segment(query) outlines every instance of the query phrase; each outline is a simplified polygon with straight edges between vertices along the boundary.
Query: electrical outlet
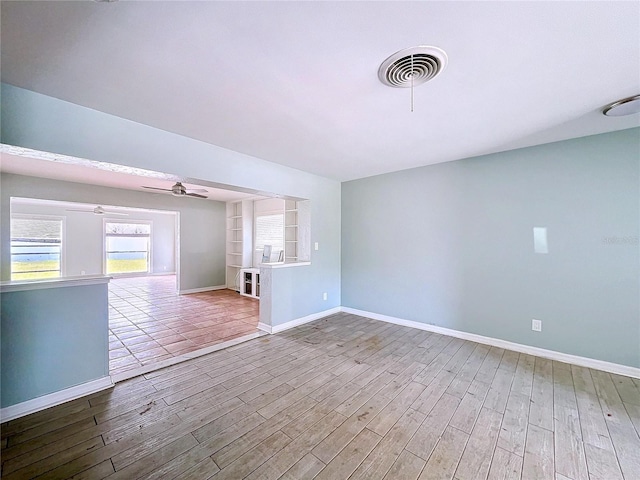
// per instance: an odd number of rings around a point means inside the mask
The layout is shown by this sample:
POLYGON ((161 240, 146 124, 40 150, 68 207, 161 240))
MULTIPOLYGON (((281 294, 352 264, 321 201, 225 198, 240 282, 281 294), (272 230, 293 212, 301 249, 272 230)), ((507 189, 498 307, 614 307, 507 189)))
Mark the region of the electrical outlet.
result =
POLYGON ((81 273, 81 275, 85 275, 86 274, 85 270, 82 270, 81 273))
POLYGON ((315 241, 314 246, 315 251, 318 251, 319 249, 319 244, 320 243, 316 242, 315 241))
POLYGON ((542 321, 540 320, 532 319, 532 327, 531 327, 533 331, 541 332, 542 330, 542 321))
POLYGON ((328 296, 327 292, 324 292, 323 295, 323 300, 327 300, 328 296))

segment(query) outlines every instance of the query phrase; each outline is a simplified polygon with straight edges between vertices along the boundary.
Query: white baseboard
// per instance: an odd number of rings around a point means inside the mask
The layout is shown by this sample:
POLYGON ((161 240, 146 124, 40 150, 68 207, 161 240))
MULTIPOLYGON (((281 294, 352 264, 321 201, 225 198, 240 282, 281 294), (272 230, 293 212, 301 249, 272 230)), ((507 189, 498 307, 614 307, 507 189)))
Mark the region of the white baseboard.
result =
MULTIPOLYGON (((289 329, 327 316, 332 315, 341 311, 341 307, 337 307, 330 309, 305 316, 305 317, 298 318, 282 324, 270 327, 265 325, 265 327, 269 327, 271 331, 269 333, 275 334, 289 329)), ((259 324, 258 328, 262 329, 259 324)))
POLYGON ((347 313, 395 324, 441 334, 488 345, 558 361, 584 367, 591 368, 630 377, 640 378, 640 368, 633 367, 595 359, 559 352, 485 336, 455 330, 428 324, 346 307, 341 307, 341 311, 347 313))
MULTIPOLYGON (((348 307, 337 307, 309 315, 272 327, 262 323, 258 323, 258 329, 271 334, 277 333, 338 313, 343 312, 408 327, 441 334, 488 345, 585 367, 636 378, 640 378, 640 368, 623 365, 516 343, 504 340, 456 330, 356 309, 348 307)), ((122 378, 105 377, 4 408, 0 409, 0 421, 5 422, 11 420, 91 394, 113 387, 113 381, 121 381, 131 376, 122 374, 122 378)), ((240 338, 199 351, 189 353, 189 358, 193 358, 255 338, 260 334, 253 334, 240 338)), ((223 289, 227 286, 219 286, 180 292, 184 293, 195 293, 202 291, 223 289)), ((171 359, 168 364, 179 363, 187 358, 171 359)), ((136 375, 142 374, 138 371, 136 375)))
POLYGON ((220 290, 225 289, 228 287, 225 285, 220 285, 218 286, 214 286, 198 288, 194 289, 182 290, 179 291, 179 295, 188 294, 199 293, 209 291, 220 290))
POLYGON ((260 330, 269 334, 273 333, 272 328, 271 326, 261 322, 259 322, 257 326, 258 330, 260 330))
POLYGON ((88 382, 59 391, 3 408, 0 411, 0 419, 3 423, 10 420, 16 419, 35 412, 42 410, 91 394, 113 387, 111 377, 107 376, 102 378, 88 382))

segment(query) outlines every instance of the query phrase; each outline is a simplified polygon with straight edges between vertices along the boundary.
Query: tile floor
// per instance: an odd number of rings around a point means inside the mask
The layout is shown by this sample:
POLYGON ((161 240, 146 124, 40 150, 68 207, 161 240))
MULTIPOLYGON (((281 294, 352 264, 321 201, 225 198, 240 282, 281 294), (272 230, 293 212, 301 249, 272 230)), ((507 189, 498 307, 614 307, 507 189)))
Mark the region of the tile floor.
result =
POLYGON ((124 278, 111 280, 109 288, 109 343, 110 375, 118 374, 207 347, 245 335, 256 332, 259 313, 259 301, 242 296, 231 290, 220 290, 179 296, 176 292, 176 277, 171 275, 164 276, 124 278))

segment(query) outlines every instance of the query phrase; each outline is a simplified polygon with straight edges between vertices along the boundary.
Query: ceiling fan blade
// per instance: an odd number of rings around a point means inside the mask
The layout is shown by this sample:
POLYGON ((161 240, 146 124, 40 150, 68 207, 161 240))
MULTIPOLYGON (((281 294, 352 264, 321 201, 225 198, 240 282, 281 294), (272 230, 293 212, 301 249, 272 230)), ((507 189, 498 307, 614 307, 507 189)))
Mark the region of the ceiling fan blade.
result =
POLYGON ((89 213, 97 215, 101 215, 124 216, 129 216, 129 214, 120 212, 108 211, 101 209, 100 211, 96 211, 96 209, 65 209, 65 211, 74 212, 89 213))
POLYGON ((173 192, 172 191, 171 189, 167 189, 155 187, 146 186, 142 186, 142 188, 157 190, 169 192, 173 192))
POLYGON ((204 189, 187 189, 187 193, 208 193, 208 190, 204 189))
POLYGON ((206 197, 206 196, 194 193, 186 193, 187 196, 195 197, 199 198, 203 198, 205 199, 209 197, 206 197))

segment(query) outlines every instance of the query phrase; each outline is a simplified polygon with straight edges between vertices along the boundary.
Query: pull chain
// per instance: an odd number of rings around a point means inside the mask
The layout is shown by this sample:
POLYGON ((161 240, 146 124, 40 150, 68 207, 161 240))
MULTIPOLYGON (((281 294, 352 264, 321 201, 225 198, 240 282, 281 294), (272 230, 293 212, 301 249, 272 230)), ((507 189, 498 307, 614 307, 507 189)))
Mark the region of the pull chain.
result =
POLYGON ((411 110, 409 111, 413 112, 414 110, 414 70, 413 57, 413 53, 411 56, 411 76, 410 74, 411 80, 411 110))

